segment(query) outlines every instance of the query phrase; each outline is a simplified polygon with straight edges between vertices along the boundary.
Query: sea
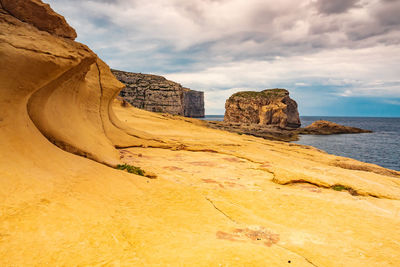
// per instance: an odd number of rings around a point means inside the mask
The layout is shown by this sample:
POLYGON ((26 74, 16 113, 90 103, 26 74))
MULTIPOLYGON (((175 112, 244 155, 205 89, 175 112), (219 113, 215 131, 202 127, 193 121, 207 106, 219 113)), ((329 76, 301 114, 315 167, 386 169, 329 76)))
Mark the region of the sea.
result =
MULTIPOLYGON (((371 133, 351 134, 329 135, 301 135, 300 140, 293 143, 305 145, 309 145, 320 149, 332 154, 351 158, 370 163, 376 164, 389 169, 400 171, 400 118, 357 117, 339 117, 317 116, 301 116, 302 127, 306 127, 316 120, 325 120, 348 126, 355 127, 374 131, 371 133)), ((224 115, 208 115, 203 119, 207 120, 222 121, 224 115)))

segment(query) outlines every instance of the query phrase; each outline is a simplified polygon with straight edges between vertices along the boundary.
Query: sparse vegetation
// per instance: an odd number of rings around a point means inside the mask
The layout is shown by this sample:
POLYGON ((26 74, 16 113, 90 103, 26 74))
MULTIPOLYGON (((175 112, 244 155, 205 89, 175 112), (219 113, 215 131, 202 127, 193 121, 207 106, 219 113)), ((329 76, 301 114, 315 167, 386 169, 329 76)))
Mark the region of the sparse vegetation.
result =
POLYGON ((348 191, 351 195, 356 196, 358 195, 357 191, 352 188, 341 185, 334 185, 330 187, 332 188, 331 189, 335 190, 336 191, 342 191, 344 190, 348 191))
POLYGON ((134 166, 126 164, 119 164, 118 166, 117 164, 117 169, 122 170, 126 170, 127 172, 142 176, 145 176, 145 171, 143 170, 139 167, 134 166))
POLYGON ((333 190, 340 191, 346 190, 346 187, 342 185, 334 185, 331 187, 333 190))
POLYGON ((252 91, 246 91, 235 93, 232 97, 254 98, 257 97, 282 97, 288 94, 288 91, 285 89, 281 89, 275 88, 277 89, 270 89, 264 90, 260 92, 252 91))

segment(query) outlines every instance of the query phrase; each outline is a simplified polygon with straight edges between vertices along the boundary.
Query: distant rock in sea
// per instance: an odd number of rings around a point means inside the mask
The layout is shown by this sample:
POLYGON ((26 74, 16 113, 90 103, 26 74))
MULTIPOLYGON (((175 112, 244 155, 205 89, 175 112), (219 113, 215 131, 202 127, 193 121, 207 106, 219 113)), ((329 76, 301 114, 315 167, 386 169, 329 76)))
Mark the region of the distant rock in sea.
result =
POLYGON ((361 133, 371 133, 372 131, 353 127, 345 126, 335 123, 328 121, 323 120, 319 120, 314 122, 310 125, 304 128, 299 129, 298 132, 300 134, 326 135, 337 134, 361 133))
POLYGON ((225 112, 224 121, 231 123, 239 123, 278 126, 282 128, 297 128, 301 126, 301 124, 297 107, 297 103, 289 97, 289 92, 285 89, 268 89, 260 92, 250 91, 245 91, 236 93, 227 100, 225 106, 225 112))
POLYGON ((166 113, 188 117, 200 118, 204 117, 204 92, 196 91, 183 87, 178 83, 168 80, 164 77, 156 75, 138 73, 134 73, 115 70, 112 71, 116 78, 127 86, 120 92, 120 96, 124 98, 127 102, 136 107, 149 111, 166 113))

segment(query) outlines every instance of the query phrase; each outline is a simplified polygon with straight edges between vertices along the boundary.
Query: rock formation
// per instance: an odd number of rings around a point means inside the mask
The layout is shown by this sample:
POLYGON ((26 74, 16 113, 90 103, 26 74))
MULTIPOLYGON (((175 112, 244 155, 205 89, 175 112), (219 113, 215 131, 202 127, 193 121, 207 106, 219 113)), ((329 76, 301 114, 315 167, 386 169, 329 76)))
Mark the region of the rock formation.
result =
POLYGON ((183 104, 184 116, 186 117, 199 118, 203 118, 205 114, 204 103, 204 92, 192 90, 185 88, 185 89, 183 93, 183 104))
POLYGON ((3 8, 8 1, 0 0, 0 266, 278 266, 400 266, 399 249, 400 172, 320 152, 315 148, 278 142, 206 128, 200 120, 150 112, 121 104, 114 98, 124 86, 114 78, 110 70, 88 47, 74 41, 70 33, 70 27, 46 5, 37 0, 19 1, 20 12, 10 13, 3 8), (138 167, 157 175, 158 179, 151 179, 114 168, 115 164, 138 167), (31 5, 40 5, 44 12, 32 13, 31 5), (42 25, 57 25, 58 30, 36 26, 36 20, 42 25))
POLYGON ((340 125, 329 121, 321 120, 319 120, 314 122, 310 125, 304 128, 299 129, 298 132, 300 134, 326 135, 337 134, 361 133, 370 133, 373 131, 358 128, 340 125))
POLYGON ((39 0, 1 0, 1 5, 3 9, 11 15, 18 18, 20 20, 28 23, 34 26, 38 29, 61 37, 69 38, 73 40, 77 37, 75 30, 67 24, 63 16, 61 16, 53 11, 48 4, 43 3, 39 0))
POLYGON ((179 84, 168 80, 161 76, 155 75, 136 73, 125 72, 116 70, 112 70, 113 73, 118 80, 127 86, 119 93, 127 102, 136 107, 153 112, 161 112, 190 117, 204 117, 204 92, 194 91, 183 87, 179 84))
POLYGON ((144 143, 135 138, 139 131, 131 129, 125 129, 121 122, 116 118, 110 105, 113 99, 124 86, 115 79, 110 71, 109 67, 103 62, 87 47, 72 40, 76 35, 74 30, 68 25, 63 17, 57 14, 47 5, 38 0, 11 1, 7 0, 1 0, 0 34, 0 74, 1 88, 0 95, 1 105, 0 116, 3 125, 8 125, 7 132, 2 131, 0 134, 9 134, 1 138, 4 146, 16 147, 15 141, 31 139, 25 149, 45 153, 46 148, 31 147, 41 145, 48 146, 42 139, 44 135, 49 141, 64 150, 79 155, 113 166, 119 163, 119 154, 114 146, 126 146, 144 143))
POLYGON ((249 91, 236 93, 227 100, 225 106, 225 114, 224 121, 227 122, 278 126, 282 128, 297 128, 301 126, 299 115, 297 108, 297 103, 289 97, 289 92, 284 89, 269 89, 259 92, 249 91))

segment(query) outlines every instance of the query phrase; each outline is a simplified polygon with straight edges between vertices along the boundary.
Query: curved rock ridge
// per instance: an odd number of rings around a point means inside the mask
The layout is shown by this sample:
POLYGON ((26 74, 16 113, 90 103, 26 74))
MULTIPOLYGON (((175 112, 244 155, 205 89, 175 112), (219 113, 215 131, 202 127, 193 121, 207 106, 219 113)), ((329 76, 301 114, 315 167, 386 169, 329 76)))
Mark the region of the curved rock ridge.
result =
POLYGON ((183 87, 178 83, 168 80, 164 77, 156 75, 120 71, 116 70, 112 70, 113 73, 118 80, 127 86, 120 92, 120 96, 124 98, 129 103, 135 107, 154 112, 160 112, 188 117, 203 118, 205 113, 204 106, 204 92, 196 91, 183 87))
MULTIPOLYGON (((72 30, 61 16, 52 11, 49 6, 37 0, 27 1, 13 1, 2 0, 2 6, 9 8, 0 14, 0 27, 2 34, 0 38, 1 53, 0 62, 2 67, 0 71, 2 110, 0 115, 3 124, 10 125, 7 130, 15 132, 13 140, 28 128, 37 128, 31 131, 39 130, 50 141, 65 150, 113 166, 119 164, 119 155, 114 146, 126 146, 143 144, 144 140, 140 140, 134 137, 140 135, 140 131, 124 128, 115 116, 110 106, 113 99, 123 87, 111 73, 109 67, 103 62, 89 49, 83 45, 62 37, 73 37, 72 30), (50 25, 47 32, 40 30, 43 25, 50 25), (8 14, 10 9, 14 15, 8 14)), ((9 140, 8 136, 1 140, 9 140)))
POLYGON ((278 126, 282 128, 297 128, 301 126, 299 115, 297 108, 297 103, 289 97, 289 92, 285 89, 268 89, 260 92, 250 91, 239 92, 234 94, 226 101, 224 121, 227 122, 266 125, 271 125, 278 126))
POLYGON ((323 120, 319 120, 314 122, 308 126, 304 128, 299 129, 298 132, 300 134, 326 135, 337 134, 362 133, 370 133, 373 131, 367 130, 366 130, 354 127, 345 126, 335 123, 328 121, 323 120))

